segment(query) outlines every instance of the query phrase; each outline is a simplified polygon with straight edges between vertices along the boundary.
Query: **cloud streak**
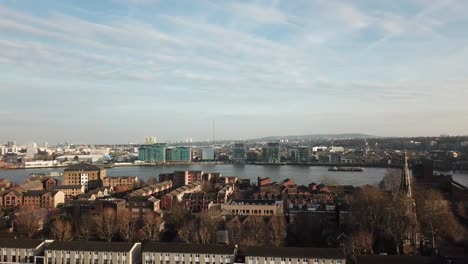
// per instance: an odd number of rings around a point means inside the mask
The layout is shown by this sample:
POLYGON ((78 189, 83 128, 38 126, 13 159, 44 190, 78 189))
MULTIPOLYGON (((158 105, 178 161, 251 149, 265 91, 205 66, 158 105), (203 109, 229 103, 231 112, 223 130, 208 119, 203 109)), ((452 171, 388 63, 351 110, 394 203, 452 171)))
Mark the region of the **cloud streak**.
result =
MULTIPOLYGON (((459 84, 467 82, 460 69, 466 68, 468 55, 465 49, 468 38, 452 38, 449 26, 454 20, 447 14, 447 20, 439 15, 445 12, 458 12, 450 1, 424 6, 416 2, 417 11, 398 12, 390 8, 338 1, 256 2, 199 2, 190 13, 171 2, 161 1, 119 1, 119 4, 103 2, 104 8, 113 9, 112 15, 89 6, 76 6, 44 12, 35 11, 13 4, 0 6, 0 91, 11 98, 5 106, 26 116, 33 109, 23 108, 24 101, 34 104, 34 99, 51 101, 38 111, 48 116, 52 113, 65 122, 70 114, 85 123, 86 117, 79 114, 82 104, 89 100, 93 103, 85 110, 96 115, 126 116, 123 121, 142 129, 135 137, 142 137, 147 133, 144 118, 130 119, 129 115, 142 116, 156 112, 162 117, 177 113, 193 119, 208 117, 238 116, 237 122, 247 115, 279 117, 278 124, 287 120, 279 113, 298 114, 306 119, 309 114, 331 108, 341 113, 349 113, 349 118, 366 111, 374 112, 377 106, 386 112, 396 108, 402 113, 415 109, 422 110, 438 102, 439 97, 457 102, 467 98, 466 88, 459 84), (445 52, 439 47, 453 46, 454 52, 445 52), (123 6, 134 6, 131 17, 123 6), (55 109, 64 108, 63 113, 56 113, 55 109), (442 86, 452 93, 443 93, 442 86), (417 52, 423 49, 430 53, 417 52)), ((184 125, 176 120, 171 125, 176 129, 183 129, 184 125)), ((271 132, 257 126, 260 134, 267 135, 271 132)), ((464 105, 457 106, 457 111, 468 113, 464 105)), ((331 133, 342 128, 328 124, 331 133)), ((161 138, 174 139, 169 132, 161 138)), ((159 130, 157 123, 149 129, 159 130)), ((296 133, 308 133, 306 129, 296 133)), ((204 137, 199 134, 190 137, 204 137)))

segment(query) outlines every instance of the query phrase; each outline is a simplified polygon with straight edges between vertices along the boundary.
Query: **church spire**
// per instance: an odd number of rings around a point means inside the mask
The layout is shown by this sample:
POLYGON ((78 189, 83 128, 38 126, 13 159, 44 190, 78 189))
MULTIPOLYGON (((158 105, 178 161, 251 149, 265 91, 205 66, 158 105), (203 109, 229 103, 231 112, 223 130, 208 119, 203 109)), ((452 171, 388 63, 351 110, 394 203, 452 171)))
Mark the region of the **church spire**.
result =
POLYGON ((406 153, 406 149, 405 148, 404 155, 404 166, 402 169, 401 181, 400 186, 400 192, 408 197, 412 197, 411 186, 411 181, 409 173, 408 161, 406 153))

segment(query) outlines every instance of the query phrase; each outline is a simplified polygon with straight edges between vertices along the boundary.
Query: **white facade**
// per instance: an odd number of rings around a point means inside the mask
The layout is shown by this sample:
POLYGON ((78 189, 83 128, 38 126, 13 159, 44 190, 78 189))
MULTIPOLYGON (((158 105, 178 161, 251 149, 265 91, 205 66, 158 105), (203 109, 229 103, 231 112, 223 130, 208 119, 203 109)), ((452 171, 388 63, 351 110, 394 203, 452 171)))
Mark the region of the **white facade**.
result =
POLYGON ((53 167, 57 165, 59 163, 55 160, 51 161, 33 161, 25 162, 25 168, 31 168, 48 167, 53 167))
POLYGON ((88 175, 89 174, 84 173, 80 174, 80 183, 83 187, 84 185, 84 188, 87 192, 88 188, 88 175))
POLYGON ((145 140, 145 144, 156 144, 157 142, 157 138, 153 136, 149 136, 151 137, 146 137, 145 140))

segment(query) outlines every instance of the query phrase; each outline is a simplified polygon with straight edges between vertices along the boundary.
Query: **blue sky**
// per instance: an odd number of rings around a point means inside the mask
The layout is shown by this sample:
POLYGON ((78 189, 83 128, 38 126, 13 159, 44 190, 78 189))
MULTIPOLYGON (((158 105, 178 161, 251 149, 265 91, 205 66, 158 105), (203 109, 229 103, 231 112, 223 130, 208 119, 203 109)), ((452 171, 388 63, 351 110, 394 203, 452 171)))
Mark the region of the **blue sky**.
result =
POLYGON ((272 135, 358 132, 384 136, 468 134, 468 0, 371 0, 341 1, 337 0, 271 1, 210 1, 116 0, 104 1, 0 0, 0 121, 1 125, 0 142, 9 140, 43 142, 116 143, 141 142, 145 136, 154 135, 161 140, 206 139, 211 136, 212 119, 216 121, 217 138, 241 139, 272 135))

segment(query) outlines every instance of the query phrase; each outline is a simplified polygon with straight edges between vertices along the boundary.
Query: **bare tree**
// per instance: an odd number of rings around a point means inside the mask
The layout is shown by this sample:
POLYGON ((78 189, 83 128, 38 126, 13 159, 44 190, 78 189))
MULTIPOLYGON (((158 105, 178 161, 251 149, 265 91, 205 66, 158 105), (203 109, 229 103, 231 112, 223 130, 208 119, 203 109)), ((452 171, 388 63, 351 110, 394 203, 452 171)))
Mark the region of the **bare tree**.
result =
POLYGON ((78 232, 79 236, 81 236, 84 240, 88 241, 92 234, 93 234, 95 222, 90 216, 82 216, 79 223, 78 232))
POLYGON ((383 179, 380 181, 379 186, 380 189, 388 191, 397 192, 399 188, 400 184, 401 174, 401 170, 397 169, 387 169, 387 171, 383 179))
POLYGON ((423 232, 431 238, 431 242, 434 254, 437 254, 439 242, 445 238, 459 241, 463 239, 464 229, 459 223, 455 217, 448 203, 440 193, 434 190, 429 189, 418 189, 416 193, 416 207, 418 218, 420 221, 423 232))
POLYGON ((350 205, 352 210, 356 215, 355 223, 359 229, 368 231, 372 233, 377 229, 381 222, 383 218, 384 212, 384 206, 386 199, 382 191, 373 186, 367 185, 362 187, 352 196, 347 199, 350 205))
POLYGON ((25 232, 30 240, 43 226, 43 222, 44 218, 43 218, 38 210, 35 210, 31 208, 23 208, 19 210, 18 210, 15 216, 15 218, 14 222, 17 226, 19 230, 25 232))
POLYGON ((96 220, 96 229, 97 233, 100 238, 110 242, 117 232, 118 228, 116 224, 116 214, 114 209, 110 208, 106 208, 103 212, 96 220))
POLYGON ((201 214, 200 215, 198 220, 199 222, 199 226, 198 230, 197 230, 201 245, 202 244, 208 244, 215 243, 216 241, 216 234, 219 225, 222 220, 222 218, 220 214, 216 212, 205 212, 201 214))
POLYGON ((239 245, 241 242, 242 233, 242 229, 240 221, 237 217, 227 223, 227 228, 229 240, 229 243, 235 245, 239 245))
POLYGON ((168 224, 172 225, 174 229, 178 229, 186 223, 186 221, 190 219, 190 215, 188 211, 182 203, 174 203, 171 208, 170 212, 166 214, 165 215, 165 220, 168 224))
POLYGON ((264 245, 265 243, 265 234, 266 232, 265 227, 265 223, 262 216, 249 216, 249 219, 246 220, 243 225, 242 238, 241 243, 246 246, 253 246, 264 245))
POLYGON ((143 226, 142 230, 144 234, 146 240, 157 241, 160 239, 161 230, 163 221, 161 217, 160 217, 156 214, 152 212, 150 212, 144 216, 143 221, 143 226))
POLYGON ((178 231, 178 235, 181 240, 187 243, 194 243, 198 244, 199 243, 199 239, 197 231, 198 225, 196 219, 192 219, 184 225, 179 228, 178 231))
POLYGON ((409 199, 404 195, 397 194, 394 198, 387 201, 385 211, 385 216, 383 217, 382 228, 387 236, 392 239, 395 245, 396 254, 400 254, 401 249, 405 241, 411 240, 411 236, 415 234, 416 224, 416 220, 415 216, 413 203, 412 199, 409 199))
POLYGON ((351 252, 352 255, 372 255, 373 253, 373 249, 372 249, 374 241, 374 237, 372 233, 368 231, 364 230, 362 230, 354 233, 350 236, 348 241, 347 242, 346 247, 348 248, 348 252, 351 252))
POLYGON ((132 215, 130 211, 126 210, 123 210, 119 212, 117 219, 118 231, 123 240, 128 241, 132 241, 134 238, 136 234, 137 230, 137 222, 132 219, 132 215))
POLYGON ((274 216, 270 219, 269 224, 269 237, 270 241, 274 246, 279 247, 284 243, 284 240, 286 236, 286 228, 287 226, 285 218, 282 216, 274 216))
POLYGON ((71 221, 58 217, 54 219, 53 219, 51 224, 51 228, 50 229, 52 238, 56 240, 64 241, 68 241, 73 239, 73 230, 71 221))

